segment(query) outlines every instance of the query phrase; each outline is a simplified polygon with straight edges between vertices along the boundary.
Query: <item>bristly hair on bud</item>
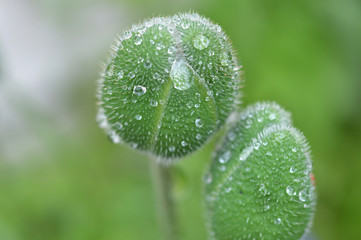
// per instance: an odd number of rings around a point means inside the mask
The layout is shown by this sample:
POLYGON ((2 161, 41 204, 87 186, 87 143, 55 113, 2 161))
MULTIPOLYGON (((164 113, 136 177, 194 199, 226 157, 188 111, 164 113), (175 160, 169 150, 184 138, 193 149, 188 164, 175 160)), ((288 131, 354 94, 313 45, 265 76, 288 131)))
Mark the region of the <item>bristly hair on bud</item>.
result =
POLYGON ((167 163, 193 152, 203 146, 218 129, 223 126, 229 117, 237 108, 240 102, 241 74, 240 70, 241 66, 237 60, 235 53, 228 38, 219 25, 213 23, 209 20, 194 13, 184 13, 169 17, 158 17, 150 19, 140 24, 135 25, 116 39, 98 85, 98 112, 97 121, 115 143, 123 142, 136 149, 148 152, 167 163))

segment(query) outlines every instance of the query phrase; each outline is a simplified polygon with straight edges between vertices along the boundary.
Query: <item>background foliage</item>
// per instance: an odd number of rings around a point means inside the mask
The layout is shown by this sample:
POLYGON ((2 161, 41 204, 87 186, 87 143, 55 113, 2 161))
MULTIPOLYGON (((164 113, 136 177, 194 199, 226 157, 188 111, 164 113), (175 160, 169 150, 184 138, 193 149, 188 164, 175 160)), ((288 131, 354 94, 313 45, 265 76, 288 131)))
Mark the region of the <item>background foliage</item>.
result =
MULTIPOLYGON (((98 2, 81 0, 51 1, 1 0, 0 8, 0 239, 12 240, 73 239, 160 239, 160 234, 156 225, 155 204, 148 166, 148 157, 125 147, 110 143, 95 122, 95 85, 99 69, 99 59, 105 59, 105 54, 114 36, 140 20, 151 16, 168 15, 192 9, 220 24, 231 38, 244 66, 246 83, 243 101, 247 104, 262 100, 274 100, 293 113, 294 125, 303 131, 311 144, 318 195, 318 203, 313 230, 318 239, 361 239, 361 189, 359 184, 361 179, 361 3, 355 0, 285 1, 244 0, 224 1, 218 0, 180 1, 110 0, 98 2)), ((215 140, 211 142, 202 150, 176 165, 175 177, 178 184, 174 193, 179 205, 178 212, 185 239, 205 239, 201 203, 202 199, 200 179, 209 160, 215 140)))

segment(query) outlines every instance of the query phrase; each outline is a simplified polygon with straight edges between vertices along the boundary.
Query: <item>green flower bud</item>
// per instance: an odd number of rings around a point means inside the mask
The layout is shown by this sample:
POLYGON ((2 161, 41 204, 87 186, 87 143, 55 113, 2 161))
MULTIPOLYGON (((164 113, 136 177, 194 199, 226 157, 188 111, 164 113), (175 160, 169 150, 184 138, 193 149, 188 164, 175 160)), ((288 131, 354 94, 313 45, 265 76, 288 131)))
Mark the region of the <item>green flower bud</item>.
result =
POLYGON ((240 99, 240 66, 236 59, 230 43, 227 37, 219 26, 196 14, 179 14, 172 17, 165 17, 153 18, 139 25, 135 25, 116 40, 112 50, 111 56, 107 62, 99 86, 99 107, 98 122, 106 131, 115 143, 124 142, 137 149, 147 151, 165 160, 181 157, 192 152, 205 144, 209 137, 223 125, 235 108, 240 99))
POLYGON ((309 152, 309 148, 303 135, 297 130, 291 126, 290 114, 274 103, 258 103, 249 107, 240 114, 239 119, 234 125, 219 146, 209 170, 205 176, 206 204, 211 238, 219 240, 228 239, 300 239, 309 229, 313 215, 315 204, 315 189, 311 180, 312 165, 309 152))

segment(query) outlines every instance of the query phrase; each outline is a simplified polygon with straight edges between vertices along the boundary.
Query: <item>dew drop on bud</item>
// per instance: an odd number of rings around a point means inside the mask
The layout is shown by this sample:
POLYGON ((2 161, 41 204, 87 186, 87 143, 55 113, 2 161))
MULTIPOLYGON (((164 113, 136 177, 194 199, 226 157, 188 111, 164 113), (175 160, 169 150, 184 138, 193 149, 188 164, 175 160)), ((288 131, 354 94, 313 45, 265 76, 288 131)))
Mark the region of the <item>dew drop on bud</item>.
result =
POLYGON ((202 127, 203 125, 203 123, 201 119, 196 119, 195 121, 195 125, 198 127, 202 127))
POLYGON ((193 39, 193 45, 196 49, 201 50, 202 50, 208 47, 208 46, 210 42, 210 40, 206 37, 205 36, 200 34, 200 35, 195 36, 193 39))
POLYGON ((275 219, 274 223, 278 225, 281 224, 282 221, 281 218, 276 218, 278 219, 275 219))
POLYGON ((140 96, 146 93, 147 90, 146 87, 141 86, 139 85, 138 85, 134 87, 133 90, 133 94, 140 96))
POLYGON ((193 82, 193 74, 192 70, 184 60, 177 60, 173 63, 170 74, 170 78, 172 79, 174 88, 178 89, 179 90, 186 90, 190 88, 192 86, 193 82))
POLYGON ((222 66, 228 66, 230 62, 229 57, 227 52, 223 51, 220 55, 220 61, 222 66))
POLYGON ((141 37, 136 37, 135 42, 134 41, 135 45, 140 45, 142 42, 143 41, 141 37))

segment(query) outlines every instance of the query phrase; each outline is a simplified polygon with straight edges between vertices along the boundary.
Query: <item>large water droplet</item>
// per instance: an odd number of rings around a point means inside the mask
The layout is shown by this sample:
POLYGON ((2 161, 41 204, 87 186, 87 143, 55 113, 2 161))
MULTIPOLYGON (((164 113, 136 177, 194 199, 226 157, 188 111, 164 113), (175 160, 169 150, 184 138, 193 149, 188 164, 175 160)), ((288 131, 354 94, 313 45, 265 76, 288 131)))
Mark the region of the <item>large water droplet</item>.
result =
POLYGON ((172 79, 174 87, 175 88, 179 90, 185 90, 191 87, 193 83, 193 73, 192 69, 188 66, 186 62, 182 60, 177 60, 173 63, 170 74, 170 78, 172 79))
POLYGON ((206 37, 205 36, 200 34, 200 35, 195 36, 193 39, 193 45, 196 49, 201 50, 202 50, 208 47, 208 46, 210 42, 210 40, 206 37))
POLYGON ((136 120, 141 120, 142 118, 142 116, 141 115, 137 115, 135 116, 136 120))
POLYGON ((138 85, 134 87, 133 90, 133 94, 135 94, 139 96, 140 96, 146 93, 147 90, 146 87, 145 87, 138 85))

